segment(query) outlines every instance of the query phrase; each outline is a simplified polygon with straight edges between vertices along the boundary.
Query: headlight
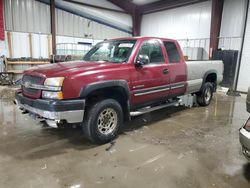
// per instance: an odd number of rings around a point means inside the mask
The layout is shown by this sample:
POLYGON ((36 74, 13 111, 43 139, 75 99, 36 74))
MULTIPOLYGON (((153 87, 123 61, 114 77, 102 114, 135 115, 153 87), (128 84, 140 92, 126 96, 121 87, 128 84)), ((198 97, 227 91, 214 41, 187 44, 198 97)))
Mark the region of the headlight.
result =
POLYGON ((250 131, 250 118, 249 118, 244 127, 247 131, 250 131))
POLYGON ((47 78, 44 83, 45 86, 52 86, 61 87, 63 83, 64 79, 64 77, 55 77, 53 78, 47 78))
POLYGON ((42 91, 42 98, 49 99, 63 99, 63 95, 61 91, 57 92, 51 91, 42 91))
POLYGON ((42 92, 42 98, 49 99, 63 99, 63 95, 61 90, 62 84, 63 86, 64 77, 55 77, 53 78, 47 78, 44 83, 45 88, 42 92))

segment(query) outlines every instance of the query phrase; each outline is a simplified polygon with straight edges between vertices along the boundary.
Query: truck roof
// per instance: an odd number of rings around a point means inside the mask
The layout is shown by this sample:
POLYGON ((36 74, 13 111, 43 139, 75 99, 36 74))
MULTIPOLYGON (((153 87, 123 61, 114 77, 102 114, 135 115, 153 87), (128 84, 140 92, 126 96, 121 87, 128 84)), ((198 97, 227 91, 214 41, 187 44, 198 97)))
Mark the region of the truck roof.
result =
POLYGON ((111 39, 107 39, 110 40, 129 40, 138 39, 142 40, 149 39, 155 39, 166 40, 171 41, 175 41, 177 40, 167 38, 157 37, 143 36, 138 36, 136 37, 123 37, 111 39))

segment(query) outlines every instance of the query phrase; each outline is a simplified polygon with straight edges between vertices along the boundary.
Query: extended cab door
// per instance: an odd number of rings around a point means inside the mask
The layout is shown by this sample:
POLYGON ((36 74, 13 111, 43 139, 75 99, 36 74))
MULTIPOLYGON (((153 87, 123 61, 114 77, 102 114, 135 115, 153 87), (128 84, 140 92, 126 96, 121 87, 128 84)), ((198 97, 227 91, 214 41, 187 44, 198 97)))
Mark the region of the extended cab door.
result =
POLYGON ((182 54, 181 50, 177 42, 175 41, 163 41, 164 44, 168 60, 168 65, 170 80, 171 87, 170 92, 170 96, 172 97, 184 94, 186 90, 186 82, 187 78, 186 71, 186 66, 185 61, 182 54))
POLYGON ((169 85, 170 81, 168 66, 165 61, 163 52, 164 48, 162 41, 154 39, 150 39, 143 42, 141 45, 136 57, 135 61, 138 61, 139 56, 147 57, 149 60, 148 64, 145 64, 141 66, 135 66, 135 71, 131 72, 131 79, 133 95, 132 100, 133 104, 146 104, 154 101, 159 99, 167 97, 169 93, 170 87, 169 85))

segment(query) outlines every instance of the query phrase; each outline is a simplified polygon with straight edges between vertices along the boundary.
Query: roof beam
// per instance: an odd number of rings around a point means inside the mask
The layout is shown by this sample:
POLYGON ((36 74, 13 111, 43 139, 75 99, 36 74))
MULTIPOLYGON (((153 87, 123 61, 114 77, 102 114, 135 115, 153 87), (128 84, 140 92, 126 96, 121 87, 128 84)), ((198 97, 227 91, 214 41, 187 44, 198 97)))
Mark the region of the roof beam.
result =
POLYGON ((207 1, 209 0, 160 0, 162 1, 158 1, 147 4, 140 6, 140 9, 143 14, 147 14, 152 13, 169 9, 177 8, 183 6, 185 6, 201 2, 207 1))
POLYGON ((131 2, 132 1, 126 0, 106 0, 108 1, 119 7, 124 10, 128 13, 132 15, 134 10, 136 6, 136 5, 131 2))
POLYGON ((121 13, 123 13, 127 14, 127 12, 122 10, 113 9, 104 7, 102 7, 95 5, 90 4, 77 1, 71 0, 62 0, 64 1, 72 3, 83 6, 87 6, 88 7, 100 9, 110 11, 121 13))
MULTIPOLYGON (((55 1, 55 6, 56 8, 70 13, 76 15, 90 20, 96 22, 110 27, 130 34, 132 33, 132 28, 129 26, 125 25, 110 19, 106 17, 100 17, 100 15, 96 15, 91 11, 83 7, 79 6, 78 6, 67 1, 57 0, 59 1, 55 1)), ((50 0, 36 0, 36 1, 50 5, 50 0)))
POLYGON ((132 17, 133 26, 132 29, 132 35, 135 36, 139 36, 140 34, 141 27, 142 13, 140 7, 140 6, 135 5, 135 4, 128 0, 108 0, 108 1, 121 8, 131 15, 132 17))
POLYGON ((133 11, 132 18, 133 24, 132 31, 132 35, 135 36, 140 36, 141 28, 142 13, 141 12, 138 6, 136 6, 133 11))

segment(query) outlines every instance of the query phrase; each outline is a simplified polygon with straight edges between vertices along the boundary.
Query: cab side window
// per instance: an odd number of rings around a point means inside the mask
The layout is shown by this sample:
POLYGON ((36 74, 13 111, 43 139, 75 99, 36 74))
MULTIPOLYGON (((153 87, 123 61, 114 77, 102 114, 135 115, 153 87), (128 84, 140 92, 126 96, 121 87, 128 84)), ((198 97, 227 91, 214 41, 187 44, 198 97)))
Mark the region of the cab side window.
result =
POLYGON ((148 56, 150 64, 162 64, 164 61, 162 50, 160 44, 157 40, 151 40, 144 42, 141 47, 137 57, 141 56, 139 55, 148 56))
POLYGON ((164 42, 164 45, 166 49, 167 55, 168 53, 169 62, 172 63, 179 63, 181 59, 175 43, 173 42, 164 42))

